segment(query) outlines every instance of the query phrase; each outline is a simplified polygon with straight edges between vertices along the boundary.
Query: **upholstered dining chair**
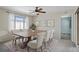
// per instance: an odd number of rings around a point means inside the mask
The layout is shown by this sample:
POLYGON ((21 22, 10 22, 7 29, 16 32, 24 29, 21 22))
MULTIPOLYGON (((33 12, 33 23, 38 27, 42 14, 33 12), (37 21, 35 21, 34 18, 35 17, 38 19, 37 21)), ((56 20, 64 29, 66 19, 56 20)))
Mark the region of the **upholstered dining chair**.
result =
POLYGON ((17 36, 13 34, 14 32, 15 31, 11 31, 10 33, 13 38, 12 37, 13 42, 12 42, 15 46, 17 44, 17 40, 20 40, 20 36, 17 36))
POLYGON ((30 41, 27 45, 28 46, 28 50, 29 52, 29 48, 34 49, 36 51, 38 50, 36 49, 41 49, 42 52, 42 46, 44 38, 45 33, 44 35, 44 33, 40 33, 36 35, 39 37, 35 40, 30 41))
POLYGON ((50 40, 52 40, 54 37, 54 30, 51 30, 50 40))
POLYGON ((46 37, 44 39, 44 43, 45 49, 47 46, 47 45, 49 42, 51 34, 51 30, 47 30, 46 37))

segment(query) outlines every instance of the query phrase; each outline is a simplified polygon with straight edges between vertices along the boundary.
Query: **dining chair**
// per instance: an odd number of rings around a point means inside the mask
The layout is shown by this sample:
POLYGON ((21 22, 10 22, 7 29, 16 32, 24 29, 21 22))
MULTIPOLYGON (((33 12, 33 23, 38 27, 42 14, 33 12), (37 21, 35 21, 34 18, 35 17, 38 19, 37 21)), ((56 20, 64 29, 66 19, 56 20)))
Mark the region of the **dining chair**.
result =
POLYGON ((49 42, 51 34, 51 30, 47 30, 46 37, 44 39, 44 43, 45 49, 47 46, 47 45, 49 42))
POLYGON ((15 45, 17 45, 17 41, 19 41, 21 37, 19 36, 14 35, 14 31, 11 31, 10 33, 13 38, 12 37, 13 43, 12 41, 13 45, 17 46, 15 45))
POLYGON ((29 52, 29 48, 34 49, 36 51, 38 50, 36 49, 41 49, 42 52, 42 46, 44 38, 44 33, 40 33, 36 35, 39 37, 35 40, 30 41, 27 45, 28 47, 27 51, 28 50, 29 52))
POLYGON ((50 40, 52 40, 54 36, 54 30, 51 30, 50 40))

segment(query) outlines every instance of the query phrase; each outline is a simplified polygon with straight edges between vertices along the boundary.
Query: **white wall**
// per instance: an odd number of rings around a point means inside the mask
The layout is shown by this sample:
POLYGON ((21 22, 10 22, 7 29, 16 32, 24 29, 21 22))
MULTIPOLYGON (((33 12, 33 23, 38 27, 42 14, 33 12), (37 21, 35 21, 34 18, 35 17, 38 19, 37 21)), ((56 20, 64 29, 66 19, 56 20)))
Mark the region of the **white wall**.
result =
POLYGON ((48 13, 44 14, 42 14, 38 15, 36 19, 35 18, 34 22, 38 22, 36 21, 40 22, 39 26, 48 26, 47 22, 50 20, 54 20, 55 18, 55 17, 51 15, 53 14, 48 13))
POLYGON ((8 20, 8 13, 4 12, 5 11, 0 10, 0 31, 4 30, 8 30, 8 23, 9 25, 8 20))

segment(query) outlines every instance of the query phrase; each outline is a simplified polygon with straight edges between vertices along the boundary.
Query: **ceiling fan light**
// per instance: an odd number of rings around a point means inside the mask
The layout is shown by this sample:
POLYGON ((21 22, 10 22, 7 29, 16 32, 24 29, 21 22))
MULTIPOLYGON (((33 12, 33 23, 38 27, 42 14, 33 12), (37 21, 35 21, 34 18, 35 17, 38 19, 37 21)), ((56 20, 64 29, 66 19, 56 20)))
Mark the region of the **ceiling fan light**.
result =
POLYGON ((39 15, 39 13, 36 14, 39 15))

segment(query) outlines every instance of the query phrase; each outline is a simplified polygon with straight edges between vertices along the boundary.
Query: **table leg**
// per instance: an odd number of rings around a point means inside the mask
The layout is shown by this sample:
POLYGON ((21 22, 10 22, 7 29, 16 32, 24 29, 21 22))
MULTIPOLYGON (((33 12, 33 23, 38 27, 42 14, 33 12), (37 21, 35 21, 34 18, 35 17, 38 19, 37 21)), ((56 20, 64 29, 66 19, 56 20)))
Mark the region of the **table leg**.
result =
POLYGON ((27 46, 28 42, 31 41, 31 37, 28 37, 28 39, 25 43, 24 45, 27 46))
POLYGON ((31 37, 28 37, 28 39, 25 43, 24 41, 23 44, 22 49, 26 48, 29 41, 31 41, 31 37))
POLYGON ((31 37, 28 37, 28 39, 27 44, 30 40, 31 42, 31 37))
POLYGON ((24 38, 22 36, 22 44, 24 42, 24 38))
POLYGON ((14 40, 15 46, 16 44, 16 40, 14 40))

